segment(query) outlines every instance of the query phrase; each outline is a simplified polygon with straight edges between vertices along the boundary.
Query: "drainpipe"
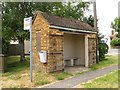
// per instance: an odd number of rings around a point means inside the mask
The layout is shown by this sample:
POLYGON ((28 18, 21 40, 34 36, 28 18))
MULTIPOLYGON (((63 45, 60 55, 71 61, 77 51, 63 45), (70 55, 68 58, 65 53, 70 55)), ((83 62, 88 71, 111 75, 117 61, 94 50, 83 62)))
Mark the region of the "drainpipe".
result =
POLYGON ((94 28, 97 32, 96 37, 96 63, 99 63, 99 56, 98 43, 97 44, 98 40, 98 32, 97 23, 97 19, 96 6, 96 0, 94 0, 93 4, 93 8, 94 18, 94 28))

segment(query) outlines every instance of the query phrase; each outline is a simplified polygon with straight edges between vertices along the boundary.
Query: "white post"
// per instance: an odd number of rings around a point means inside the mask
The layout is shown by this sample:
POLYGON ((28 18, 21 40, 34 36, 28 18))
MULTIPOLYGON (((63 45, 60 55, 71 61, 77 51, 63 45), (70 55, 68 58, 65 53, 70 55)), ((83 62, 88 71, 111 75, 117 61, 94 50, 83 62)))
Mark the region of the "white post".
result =
POLYGON ((89 64, 88 57, 88 38, 86 34, 85 36, 85 67, 88 67, 88 62, 89 64))

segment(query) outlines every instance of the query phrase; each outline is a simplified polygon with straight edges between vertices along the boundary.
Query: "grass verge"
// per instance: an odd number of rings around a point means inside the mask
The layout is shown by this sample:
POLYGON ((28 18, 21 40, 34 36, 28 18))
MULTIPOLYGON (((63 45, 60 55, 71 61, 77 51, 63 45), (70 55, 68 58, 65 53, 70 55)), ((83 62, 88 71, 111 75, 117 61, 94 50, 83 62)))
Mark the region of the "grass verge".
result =
POLYGON ((118 55, 106 55, 106 58, 102 61, 99 62, 99 64, 95 64, 91 66, 90 67, 91 70, 95 70, 103 68, 109 66, 113 65, 118 64, 118 55))
POLYGON ((114 71, 108 74, 107 75, 94 80, 87 83, 82 84, 83 87, 86 88, 118 88, 118 71, 120 74, 120 70, 115 70, 117 71, 114 71))
POLYGON ((61 72, 63 73, 54 73, 53 76, 58 80, 64 80, 65 78, 69 78, 67 77, 73 76, 73 75, 66 72, 61 72))
MULTIPOLYGON (((79 72, 74 75, 78 75, 91 71, 104 68, 110 66, 119 64, 118 63, 118 55, 106 55, 106 58, 102 61, 99 62, 99 64, 95 64, 90 66, 90 68, 86 71, 79 72)), ((119 55, 120 55, 120 54, 119 53, 119 55)))

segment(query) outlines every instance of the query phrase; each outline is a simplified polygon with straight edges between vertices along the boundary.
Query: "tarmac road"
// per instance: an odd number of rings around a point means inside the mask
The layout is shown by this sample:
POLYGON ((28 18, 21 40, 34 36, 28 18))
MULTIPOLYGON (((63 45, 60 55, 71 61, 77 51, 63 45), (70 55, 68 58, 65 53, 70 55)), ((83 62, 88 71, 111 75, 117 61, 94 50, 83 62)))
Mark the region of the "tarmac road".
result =
POLYGON ((107 54, 111 55, 116 54, 120 54, 120 49, 109 49, 107 54))

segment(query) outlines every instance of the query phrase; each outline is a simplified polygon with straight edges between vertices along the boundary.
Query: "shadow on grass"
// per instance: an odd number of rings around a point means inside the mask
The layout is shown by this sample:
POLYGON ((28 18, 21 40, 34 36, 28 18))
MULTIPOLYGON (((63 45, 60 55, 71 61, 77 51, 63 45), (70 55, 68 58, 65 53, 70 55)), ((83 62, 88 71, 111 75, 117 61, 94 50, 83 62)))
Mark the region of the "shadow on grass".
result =
POLYGON ((29 58, 30 57, 26 56, 26 60, 24 62, 20 62, 20 57, 18 56, 10 56, 6 58, 7 62, 7 66, 6 73, 16 73, 24 70, 28 68, 29 68, 29 58))

